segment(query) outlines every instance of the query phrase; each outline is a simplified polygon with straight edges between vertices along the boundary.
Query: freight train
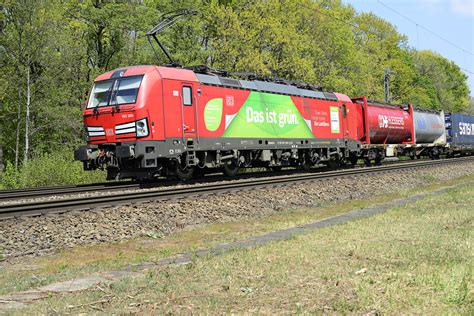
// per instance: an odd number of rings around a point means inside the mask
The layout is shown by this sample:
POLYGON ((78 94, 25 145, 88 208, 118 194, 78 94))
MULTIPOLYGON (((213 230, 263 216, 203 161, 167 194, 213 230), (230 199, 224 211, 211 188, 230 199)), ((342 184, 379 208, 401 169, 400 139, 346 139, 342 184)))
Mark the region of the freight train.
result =
POLYGON ((263 167, 274 170, 287 166, 306 168, 322 164, 334 168, 344 164, 356 164, 360 158, 367 164, 379 164, 387 156, 408 156, 414 159, 425 155, 435 159, 443 155, 472 154, 474 150, 474 117, 417 109, 410 104, 398 105, 373 102, 362 96, 352 98, 340 93, 326 92, 319 88, 305 83, 276 79, 247 77, 236 79, 204 67, 190 69, 156 66, 132 66, 104 73, 95 80, 83 114, 88 145, 75 150, 75 159, 82 162, 85 170, 107 169, 109 179, 128 178, 142 180, 165 176, 174 176, 184 180, 204 174, 208 170, 220 170, 229 176, 234 176, 240 168, 263 167))

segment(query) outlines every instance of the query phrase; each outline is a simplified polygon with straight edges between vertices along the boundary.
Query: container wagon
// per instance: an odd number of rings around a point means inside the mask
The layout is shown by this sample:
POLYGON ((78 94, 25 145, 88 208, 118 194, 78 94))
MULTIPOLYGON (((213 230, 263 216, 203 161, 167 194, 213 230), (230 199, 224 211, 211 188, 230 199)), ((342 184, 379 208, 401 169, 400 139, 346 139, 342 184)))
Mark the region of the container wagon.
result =
POLYGON ((415 144, 406 148, 404 154, 412 158, 419 158, 422 156, 427 156, 433 159, 438 159, 441 154, 446 154, 448 150, 446 139, 445 116, 443 111, 426 110, 415 108, 413 111, 415 138, 415 144))
POLYGON ((399 105, 387 104, 370 101, 364 96, 352 98, 352 102, 356 105, 358 128, 361 144, 361 149, 360 153, 366 164, 370 165, 373 160, 377 166, 387 156, 396 156, 403 153, 404 149, 409 147, 414 144, 413 111, 411 104, 403 105, 399 105))
POLYGON ((445 124, 447 137, 447 141, 449 148, 449 154, 450 156, 462 154, 470 154, 474 153, 474 116, 459 114, 445 113, 445 124))

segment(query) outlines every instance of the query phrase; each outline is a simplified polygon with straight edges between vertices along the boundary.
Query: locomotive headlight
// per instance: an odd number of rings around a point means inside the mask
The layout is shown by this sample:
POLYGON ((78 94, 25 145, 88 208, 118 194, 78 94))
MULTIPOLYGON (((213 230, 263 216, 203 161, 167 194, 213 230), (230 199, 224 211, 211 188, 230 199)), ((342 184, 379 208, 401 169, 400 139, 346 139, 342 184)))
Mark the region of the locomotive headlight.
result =
POLYGON ((136 129, 137 137, 144 137, 148 136, 149 133, 147 123, 147 119, 145 118, 137 121, 136 122, 136 129))

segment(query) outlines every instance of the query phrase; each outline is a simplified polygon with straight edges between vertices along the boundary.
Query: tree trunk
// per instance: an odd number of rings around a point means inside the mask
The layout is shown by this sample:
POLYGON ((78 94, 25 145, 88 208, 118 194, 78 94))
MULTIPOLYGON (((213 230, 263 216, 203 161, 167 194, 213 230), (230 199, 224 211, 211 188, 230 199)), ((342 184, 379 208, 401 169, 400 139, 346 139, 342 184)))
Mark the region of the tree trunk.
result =
MULTIPOLYGON (((18 92, 17 115, 16 137, 15 150, 15 171, 19 170, 18 169, 19 159, 19 145, 20 141, 21 119, 21 72, 20 67, 21 66, 17 65, 17 77, 18 87, 17 85, 18 92)), ((19 34, 18 47, 18 60, 19 64, 22 59, 22 33, 20 30, 19 34)))
POLYGON ((17 121, 16 133, 15 154, 15 171, 19 170, 18 169, 19 157, 19 146, 20 140, 21 120, 21 84, 20 77, 21 79, 19 67, 18 69, 18 90, 17 121))
POLYGON ((26 163, 28 159, 29 149, 29 134, 30 114, 30 104, 31 100, 30 89, 30 71, 29 66, 28 64, 27 73, 27 99, 26 106, 25 127, 25 142, 24 155, 24 159, 23 163, 26 163))
POLYGON ((4 169, 3 151, 3 149, 1 145, 0 146, 0 171, 1 173, 4 169))

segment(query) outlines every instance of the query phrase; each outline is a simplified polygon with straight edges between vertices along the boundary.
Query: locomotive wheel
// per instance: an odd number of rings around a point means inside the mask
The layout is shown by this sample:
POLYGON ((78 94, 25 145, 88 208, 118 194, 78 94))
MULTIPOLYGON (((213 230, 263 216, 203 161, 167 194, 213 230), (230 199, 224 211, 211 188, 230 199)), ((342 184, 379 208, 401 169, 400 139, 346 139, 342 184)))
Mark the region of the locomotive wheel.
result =
POLYGON ((367 158, 365 158, 364 161, 365 166, 369 167, 372 166, 371 160, 367 158))
POLYGON ((327 167, 332 170, 334 170, 338 168, 339 166, 339 161, 335 160, 329 160, 327 163, 327 167))
POLYGON ((107 176, 106 180, 118 180, 119 173, 119 169, 117 168, 108 168, 107 171, 107 176))
POLYGON ((223 170, 224 175, 228 176, 229 177, 235 177, 238 173, 239 169, 239 165, 234 161, 233 161, 229 164, 224 165, 223 170))
POLYGON ((382 166, 382 158, 380 157, 376 157, 375 160, 375 166, 382 166))
POLYGON ((359 158, 355 155, 351 155, 350 157, 350 161, 352 165, 353 166, 357 165, 358 159, 359 158))
POLYGON ((310 171, 312 168, 312 164, 305 160, 302 164, 301 167, 302 170, 306 171, 310 171))
POLYGON ((182 181, 186 181, 192 179, 194 175, 195 171, 195 168, 193 167, 187 167, 183 169, 178 165, 176 166, 175 173, 177 178, 182 181))
POLYGON ((436 150, 432 150, 434 151, 430 151, 429 154, 430 159, 435 160, 439 159, 440 157, 438 156, 440 156, 438 151, 436 150))
POLYGON ((205 176, 206 172, 205 168, 201 168, 197 167, 198 168, 195 168, 194 174, 194 178, 203 178, 205 176))

